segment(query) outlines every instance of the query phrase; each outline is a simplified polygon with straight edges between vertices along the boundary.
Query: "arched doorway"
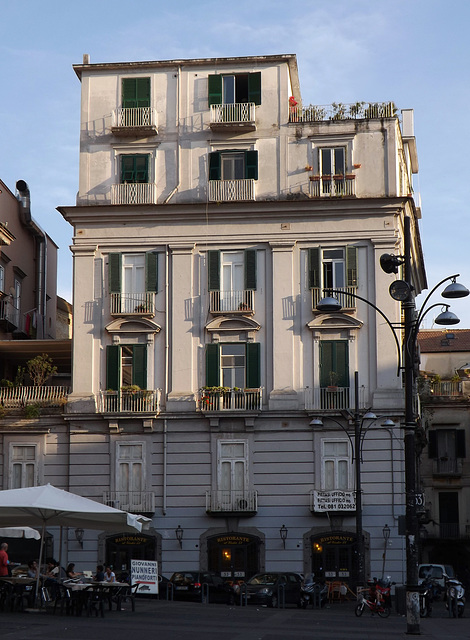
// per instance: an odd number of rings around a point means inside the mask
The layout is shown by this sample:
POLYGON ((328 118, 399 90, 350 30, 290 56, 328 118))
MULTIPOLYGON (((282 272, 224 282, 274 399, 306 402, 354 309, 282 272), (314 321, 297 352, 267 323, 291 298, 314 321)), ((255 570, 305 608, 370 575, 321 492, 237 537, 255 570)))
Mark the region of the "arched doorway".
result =
POLYGON ((356 535, 350 532, 338 530, 310 536, 311 548, 311 568, 317 577, 327 580, 339 580, 353 584, 356 582, 357 568, 356 535))
POLYGON ((225 533, 207 538, 208 570, 215 572, 225 579, 239 579, 246 580, 253 575, 259 572, 260 568, 259 549, 261 541, 257 536, 241 533, 225 533))
POLYGON ((106 538, 105 551, 105 560, 106 564, 112 566, 118 579, 124 579, 131 574, 131 559, 142 560, 157 560, 157 539, 153 536, 142 534, 119 534, 106 538))

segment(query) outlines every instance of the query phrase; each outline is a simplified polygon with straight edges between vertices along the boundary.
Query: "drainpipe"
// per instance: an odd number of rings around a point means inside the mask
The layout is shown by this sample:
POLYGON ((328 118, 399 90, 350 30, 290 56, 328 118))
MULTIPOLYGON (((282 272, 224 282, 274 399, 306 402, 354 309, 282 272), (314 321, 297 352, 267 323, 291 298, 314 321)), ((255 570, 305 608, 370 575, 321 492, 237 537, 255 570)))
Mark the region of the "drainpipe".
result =
POLYGON ((181 65, 178 65, 177 74, 176 102, 177 110, 177 125, 176 130, 177 135, 176 144, 176 162, 177 184, 164 201, 164 204, 167 204, 180 187, 181 183, 181 178, 180 145, 180 111, 181 77, 181 65))
POLYGON ((166 516, 167 508, 167 420, 165 417, 163 427, 163 494, 162 515, 166 516))
POLYGON ((37 286, 36 305, 41 322, 41 330, 36 337, 44 339, 46 331, 46 296, 47 242, 46 234, 38 224, 33 219, 31 215, 30 191, 27 183, 23 180, 18 180, 16 184, 17 196, 20 204, 19 209, 19 213, 22 224, 28 228, 39 244, 38 249, 37 286))

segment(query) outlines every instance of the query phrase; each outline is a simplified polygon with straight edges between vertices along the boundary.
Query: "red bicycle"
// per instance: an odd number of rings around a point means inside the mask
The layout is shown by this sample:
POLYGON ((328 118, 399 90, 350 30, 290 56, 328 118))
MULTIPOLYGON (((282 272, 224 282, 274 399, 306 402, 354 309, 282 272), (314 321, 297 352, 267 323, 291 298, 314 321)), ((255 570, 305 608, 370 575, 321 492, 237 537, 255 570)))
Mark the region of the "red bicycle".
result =
POLYGON ((371 592, 370 590, 367 599, 362 592, 361 599, 358 603, 355 608, 355 615, 359 617, 362 615, 366 607, 373 613, 377 613, 381 617, 385 618, 389 616, 391 611, 389 606, 385 605, 380 593, 378 590, 374 590, 371 592))

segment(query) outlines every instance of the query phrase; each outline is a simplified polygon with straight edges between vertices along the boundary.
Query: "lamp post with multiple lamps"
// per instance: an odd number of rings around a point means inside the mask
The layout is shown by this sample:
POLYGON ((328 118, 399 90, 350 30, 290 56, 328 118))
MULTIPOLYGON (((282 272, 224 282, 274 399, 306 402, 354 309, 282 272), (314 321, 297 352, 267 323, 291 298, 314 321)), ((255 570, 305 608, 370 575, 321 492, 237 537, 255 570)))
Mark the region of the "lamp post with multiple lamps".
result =
MULTIPOLYGON (((393 332, 398 352, 398 374, 403 369, 405 398, 404 429, 406 510, 405 514, 406 532, 406 598, 407 634, 420 635, 418 575, 418 554, 419 532, 417 509, 415 432, 417 427, 416 398, 417 394, 416 385, 417 344, 419 328, 424 318, 431 309, 442 305, 434 304, 427 306, 430 298, 441 285, 450 280, 453 281, 440 294, 447 299, 455 299, 468 296, 470 292, 467 288, 456 282, 457 274, 445 278, 436 285, 425 298, 420 310, 416 310, 415 297, 411 269, 411 220, 406 215, 403 219, 403 240, 404 254, 399 256, 384 254, 380 257, 380 265, 384 272, 397 274, 400 266, 403 266, 403 279, 394 280, 389 287, 390 296, 401 303, 403 322, 395 326, 379 308, 367 300, 353 294, 348 294, 361 300, 379 312, 393 332), (403 330, 403 367, 401 363, 399 343, 397 331, 403 330)), ((342 291, 328 288, 328 296, 318 302, 317 311, 332 312, 341 310, 341 304, 333 295, 342 291)), ((449 310, 449 305, 443 305, 445 309, 434 319, 434 323, 440 325, 454 325, 460 322, 459 318, 449 310)))
MULTIPOLYGON (((364 439, 369 429, 378 418, 373 412, 369 411, 361 413, 359 409, 359 378, 357 370, 354 377, 354 412, 347 411, 349 417, 354 425, 354 438, 352 438, 346 427, 340 422, 334 418, 328 416, 328 418, 342 429, 346 434, 348 438, 352 449, 355 472, 355 516, 356 538, 357 576, 357 586, 365 586, 365 550, 363 530, 362 490, 361 477, 361 465, 363 461, 363 447, 364 439)), ((323 420, 320 418, 313 418, 310 423, 310 426, 323 426, 323 420)), ((387 420, 381 425, 389 428, 395 426, 392 420, 387 420)))

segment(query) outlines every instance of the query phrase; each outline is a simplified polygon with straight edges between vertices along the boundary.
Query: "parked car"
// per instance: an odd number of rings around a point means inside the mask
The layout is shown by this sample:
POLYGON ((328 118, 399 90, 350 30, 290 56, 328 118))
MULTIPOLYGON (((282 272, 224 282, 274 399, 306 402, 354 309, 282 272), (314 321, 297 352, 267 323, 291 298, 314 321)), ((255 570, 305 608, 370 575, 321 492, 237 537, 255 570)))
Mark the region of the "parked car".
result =
POLYGON ((282 600, 284 594, 285 604, 296 604, 300 607, 300 602, 302 575, 298 573, 288 572, 267 572, 255 575, 247 581, 246 585, 247 595, 247 600, 249 604, 259 604, 274 607, 278 606, 279 598, 282 600))
POLYGON ((201 601, 207 594, 210 602, 216 602, 228 604, 233 601, 233 591, 230 585, 226 584, 222 578, 214 573, 209 572, 187 571, 174 573, 170 579, 170 587, 173 591, 173 599, 201 601))

